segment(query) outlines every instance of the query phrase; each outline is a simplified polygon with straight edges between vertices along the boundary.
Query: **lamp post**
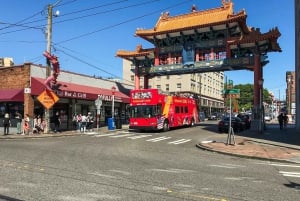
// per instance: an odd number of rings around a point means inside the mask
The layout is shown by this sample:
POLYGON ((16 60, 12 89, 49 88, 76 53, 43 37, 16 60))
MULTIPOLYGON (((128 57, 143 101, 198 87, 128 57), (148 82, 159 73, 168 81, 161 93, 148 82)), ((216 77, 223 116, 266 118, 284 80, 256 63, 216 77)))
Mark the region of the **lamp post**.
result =
MULTIPOLYGON (((115 98, 116 87, 114 86, 111 88, 112 92, 112 120, 114 123, 114 96, 115 98)), ((114 125, 113 127, 115 127, 114 125)))
POLYGON ((100 97, 100 95, 97 96, 99 97, 95 100, 95 104, 97 109, 97 115, 96 116, 97 120, 96 118, 97 124, 97 132, 99 130, 100 120, 100 113, 101 109, 102 101, 100 97))
POLYGON ((263 109, 262 105, 263 99, 263 84, 264 80, 262 79, 261 78, 258 82, 258 83, 260 87, 260 91, 259 104, 259 133, 262 133, 263 129, 263 109))
POLYGON ((288 82, 288 112, 287 110, 288 114, 291 114, 291 99, 292 101, 291 96, 291 77, 289 76, 287 80, 288 82))

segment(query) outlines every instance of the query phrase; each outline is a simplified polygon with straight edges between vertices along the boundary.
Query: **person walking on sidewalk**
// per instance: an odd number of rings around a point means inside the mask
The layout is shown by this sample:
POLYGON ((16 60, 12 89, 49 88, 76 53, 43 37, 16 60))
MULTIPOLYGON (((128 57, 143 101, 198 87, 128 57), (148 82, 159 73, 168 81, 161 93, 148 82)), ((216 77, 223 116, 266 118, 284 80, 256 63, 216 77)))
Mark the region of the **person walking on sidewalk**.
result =
POLYGON ((28 114, 26 114, 23 121, 23 131, 22 135, 29 135, 30 127, 30 118, 28 114))
POLYGON ((17 111, 15 115, 15 118, 17 122, 17 134, 22 134, 22 115, 17 111))
POLYGON ((81 130, 80 128, 81 132, 85 133, 86 131, 87 125, 87 121, 88 119, 86 115, 84 113, 81 118, 82 118, 81 123, 81 130))
POLYGON ((283 127, 283 125, 284 117, 282 112, 277 118, 279 123, 280 129, 281 131, 283 127))
POLYGON ((4 131, 4 135, 8 135, 9 133, 9 128, 11 124, 10 118, 8 113, 6 113, 3 120, 4 131))
POLYGON ((53 121, 54 119, 54 131, 55 133, 60 132, 60 129, 61 121, 59 112, 57 111, 54 116, 53 121))

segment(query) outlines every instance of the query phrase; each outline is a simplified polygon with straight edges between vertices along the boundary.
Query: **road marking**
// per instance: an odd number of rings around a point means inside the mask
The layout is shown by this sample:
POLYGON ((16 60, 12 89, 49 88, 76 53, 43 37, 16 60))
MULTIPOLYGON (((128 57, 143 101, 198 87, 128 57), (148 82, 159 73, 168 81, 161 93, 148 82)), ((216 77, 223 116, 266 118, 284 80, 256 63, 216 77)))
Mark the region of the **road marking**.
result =
POLYGON ((168 139, 172 138, 171 137, 163 136, 161 137, 155 138, 147 140, 146 141, 156 142, 168 139))
POLYGON ((291 177, 295 177, 300 178, 300 172, 292 172, 280 171, 278 172, 284 176, 291 177))
POLYGON ((124 134, 122 135, 118 135, 110 136, 108 137, 115 138, 119 138, 129 136, 135 135, 133 134, 124 134))
POLYGON ((300 165, 289 164, 277 163, 264 162, 260 162, 255 164, 261 164, 266 165, 266 164, 271 166, 286 167, 300 168, 300 165))
POLYGON ((226 168, 230 169, 239 168, 237 166, 231 165, 210 165, 208 166, 215 167, 226 168))
POLYGON ((133 139, 137 139, 153 136, 151 135, 137 135, 139 136, 134 136, 128 137, 126 138, 133 139))
POLYGON ((117 135, 116 133, 113 133, 109 134, 104 134, 94 135, 94 137, 104 137, 108 136, 117 135))
POLYGON ((179 140, 170 142, 167 144, 180 144, 185 143, 191 141, 191 139, 181 139, 179 140))

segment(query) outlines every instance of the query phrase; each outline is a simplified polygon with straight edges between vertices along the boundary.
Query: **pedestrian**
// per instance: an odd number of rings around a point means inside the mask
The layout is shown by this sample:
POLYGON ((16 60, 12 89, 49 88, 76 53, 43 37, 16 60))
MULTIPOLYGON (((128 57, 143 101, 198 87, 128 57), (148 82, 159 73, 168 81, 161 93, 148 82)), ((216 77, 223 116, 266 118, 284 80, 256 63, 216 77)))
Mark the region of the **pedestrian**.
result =
POLYGON ((25 135, 29 135, 30 127, 30 119, 28 114, 26 114, 23 120, 23 134, 21 135, 27 134, 25 135))
POLYGON ((285 113, 283 117, 283 120, 284 128, 287 128, 287 126, 289 119, 286 113, 285 113))
POLYGON ((94 118, 91 112, 88 112, 87 121, 87 128, 89 131, 93 131, 94 123, 94 118))
POLYGON ((81 130, 80 128, 81 132, 85 133, 86 132, 87 122, 87 117, 84 113, 81 117, 81 130))
POLYGON ((277 118, 279 123, 280 129, 281 131, 283 127, 283 125, 284 117, 282 112, 280 115, 279 114, 277 118))
POLYGON ((55 133, 60 132, 60 125, 61 123, 60 116, 59 112, 56 112, 53 119, 54 123, 54 131, 55 133))
POLYGON ((76 131, 78 126, 77 123, 77 114, 74 114, 72 120, 73 130, 75 130, 76 131))
POLYGON ((77 124, 78 132, 81 132, 82 120, 82 116, 83 115, 79 114, 75 117, 77 118, 77 124))
POLYGON ((15 117, 17 125, 17 134, 21 134, 22 132, 22 116, 18 111, 15 113, 15 117))
POLYGON ((11 125, 10 117, 8 113, 5 113, 5 115, 3 121, 4 131, 4 135, 8 135, 9 133, 9 128, 11 125))

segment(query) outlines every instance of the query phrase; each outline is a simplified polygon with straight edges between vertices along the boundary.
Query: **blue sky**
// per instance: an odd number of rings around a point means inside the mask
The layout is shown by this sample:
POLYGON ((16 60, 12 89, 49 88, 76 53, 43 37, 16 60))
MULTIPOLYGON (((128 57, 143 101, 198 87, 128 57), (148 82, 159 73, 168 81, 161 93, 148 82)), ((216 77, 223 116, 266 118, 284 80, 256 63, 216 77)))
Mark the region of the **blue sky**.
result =
MULTIPOLYGON (((59 9, 60 15, 53 18, 52 43, 52 53, 59 57, 61 69, 89 75, 93 75, 105 77, 117 77, 122 78, 122 60, 115 56, 118 49, 129 50, 134 50, 138 44, 142 44, 143 48, 150 48, 154 46, 143 39, 134 36, 136 29, 140 28, 153 29, 162 11, 169 11, 171 16, 187 13, 193 4, 197 6, 198 10, 202 10, 221 6, 221 0, 178 0, 174 1, 164 0, 51 0, 1 0, 1 7, 0 20, 0 57, 13 57, 15 64, 22 64, 28 62, 45 65, 45 58, 41 55, 46 49, 46 40, 45 33, 47 25, 47 6, 57 4, 53 9, 54 14, 59 9)), ((233 0, 235 13, 245 8, 247 15, 247 25, 251 27, 260 28, 262 34, 277 26, 282 34, 278 41, 283 51, 280 53, 276 52, 267 54, 270 62, 264 67, 264 87, 275 94, 275 98, 285 99, 285 71, 295 71, 294 0, 233 0)), ((240 84, 253 83, 253 72, 241 70, 243 71, 225 72, 227 78, 233 80, 234 84, 240 84)))

